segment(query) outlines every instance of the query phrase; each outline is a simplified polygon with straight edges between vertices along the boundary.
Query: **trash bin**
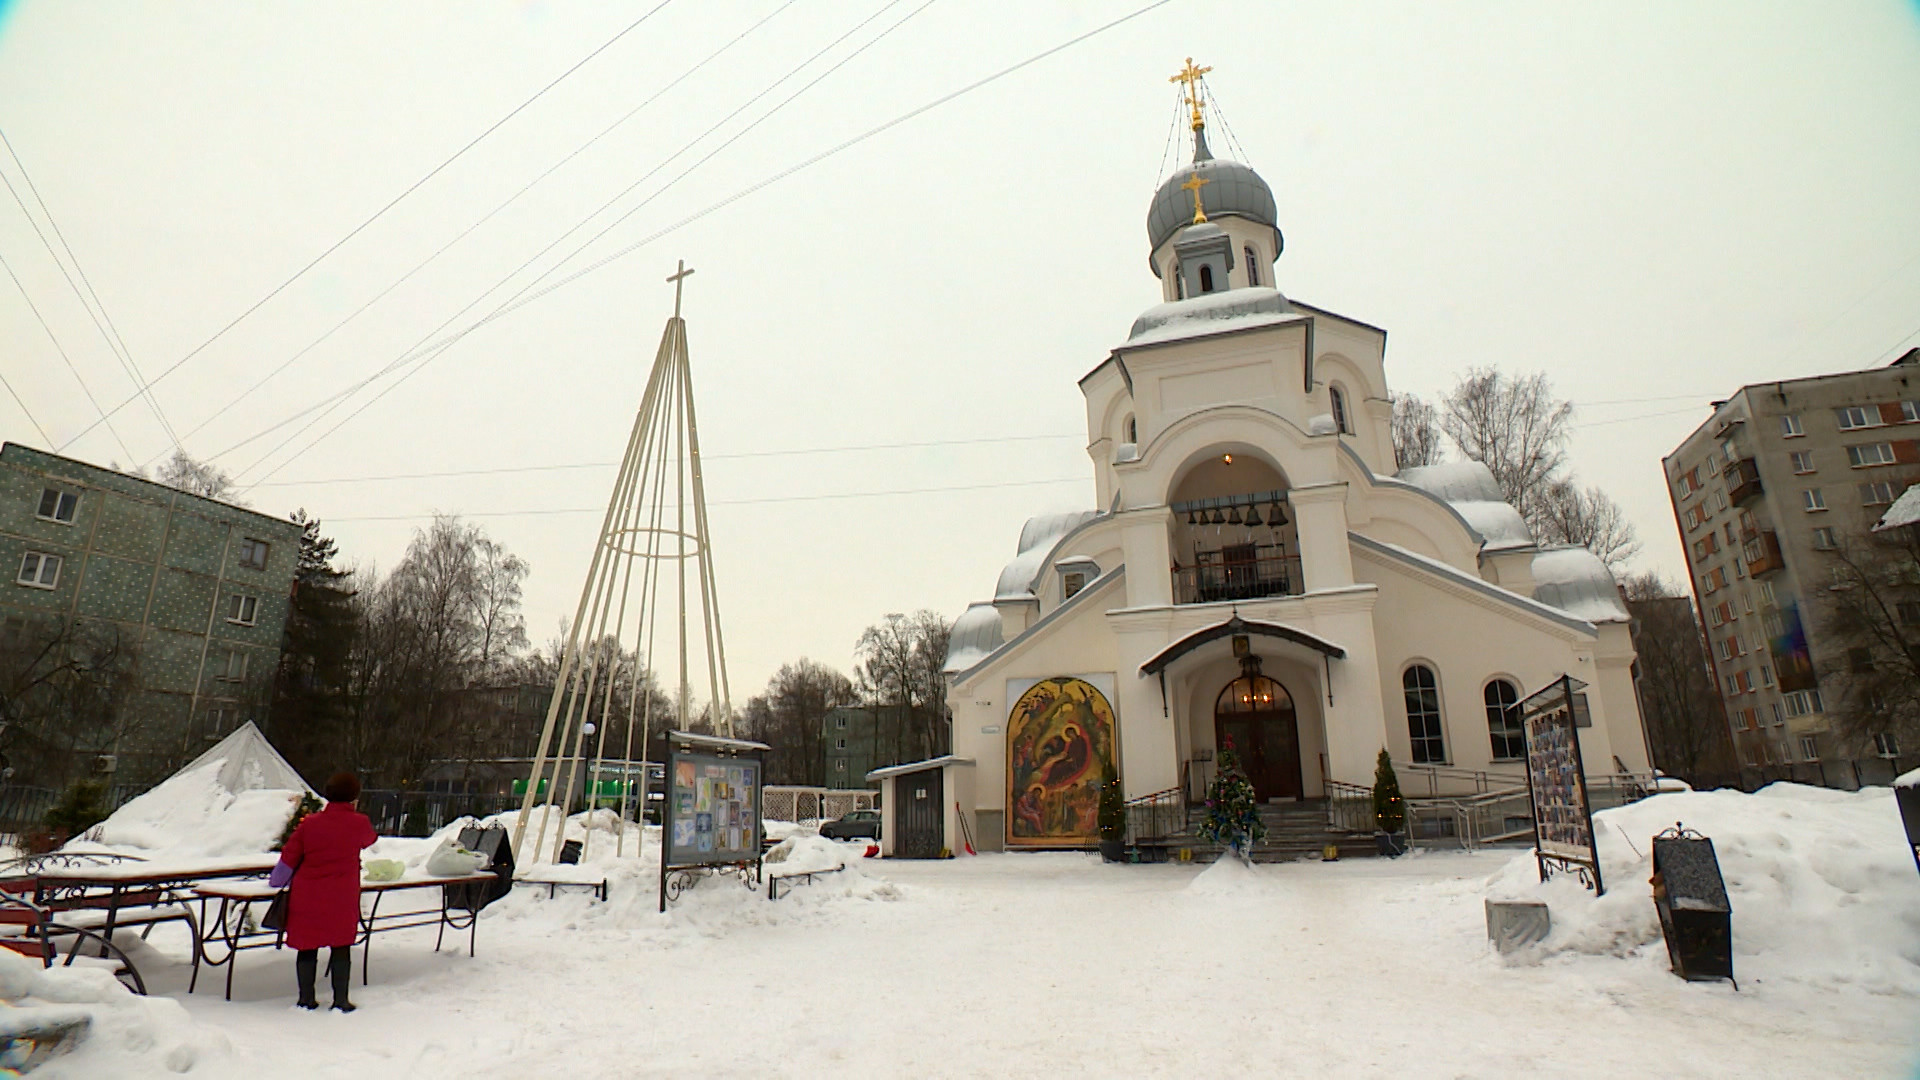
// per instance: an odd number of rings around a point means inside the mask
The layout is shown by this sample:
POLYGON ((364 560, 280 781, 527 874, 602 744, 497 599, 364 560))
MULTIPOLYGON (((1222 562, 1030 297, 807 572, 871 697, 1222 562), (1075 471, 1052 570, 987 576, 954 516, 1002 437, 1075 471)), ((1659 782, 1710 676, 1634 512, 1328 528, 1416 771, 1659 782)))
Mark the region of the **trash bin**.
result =
POLYGON ((469 827, 461 830, 457 840, 461 846, 489 857, 487 869, 497 875, 494 883, 456 886, 449 897, 449 906, 457 910, 478 911, 511 891, 515 868, 515 863, 506 829, 498 825, 485 828, 469 827))
POLYGON ((582 842, 575 840, 568 840, 563 843, 558 863, 565 864, 578 864, 583 850, 582 842))
POLYGON ((1652 838, 1653 895, 1674 973, 1688 981, 1727 979, 1738 989, 1731 960, 1730 904, 1712 841, 1677 821, 1675 827, 1652 838))

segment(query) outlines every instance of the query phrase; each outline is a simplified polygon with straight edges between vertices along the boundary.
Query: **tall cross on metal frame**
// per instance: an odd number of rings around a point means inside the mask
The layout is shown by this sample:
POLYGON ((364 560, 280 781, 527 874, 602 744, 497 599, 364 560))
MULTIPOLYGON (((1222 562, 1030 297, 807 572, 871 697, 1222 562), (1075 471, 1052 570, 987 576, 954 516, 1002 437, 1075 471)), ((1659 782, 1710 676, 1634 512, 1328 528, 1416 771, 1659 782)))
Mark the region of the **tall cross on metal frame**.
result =
POLYGON ((687 268, 684 260, 679 260, 676 274, 669 276, 666 280, 676 285, 674 318, 679 318, 681 314, 681 302, 683 283, 684 279, 694 273, 693 269, 687 268))
POLYGON ((1200 78, 1213 69, 1209 66, 1205 67, 1195 67, 1192 57, 1188 57, 1183 70, 1169 79, 1170 82, 1184 82, 1186 86, 1186 94, 1191 110, 1191 125, 1193 130, 1198 131, 1204 126, 1199 88, 1200 78))
POLYGON ((1181 189, 1192 191, 1194 202, 1194 216, 1192 224, 1206 223, 1207 219, 1203 210, 1200 189, 1212 181, 1195 174, 1182 184, 1181 189))

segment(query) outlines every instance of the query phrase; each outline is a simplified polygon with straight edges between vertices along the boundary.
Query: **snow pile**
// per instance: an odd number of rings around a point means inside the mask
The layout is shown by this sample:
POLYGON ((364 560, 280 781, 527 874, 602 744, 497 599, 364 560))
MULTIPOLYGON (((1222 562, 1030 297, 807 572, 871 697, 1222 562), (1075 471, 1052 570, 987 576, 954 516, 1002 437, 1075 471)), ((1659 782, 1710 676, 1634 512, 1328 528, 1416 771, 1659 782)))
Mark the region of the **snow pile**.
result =
POLYGON ((1537 952, 1654 956, 1664 965, 1665 947, 1650 889, 1652 836, 1680 822, 1713 840, 1730 898, 1735 972, 1742 979, 1800 981, 1824 987, 1845 986, 1876 993, 1920 994, 1920 884, 1889 788, 1870 788, 1852 793, 1780 782, 1751 795, 1732 790, 1666 793, 1594 815, 1606 895, 1596 899, 1568 875, 1540 884, 1532 852, 1517 857, 1487 882, 1490 899, 1543 899, 1551 909, 1552 931, 1537 952))
POLYGON ((134 848, 188 856, 231 856, 266 853, 277 843, 298 804, 301 791, 276 789, 230 790, 220 777, 225 759, 216 759, 182 772, 121 806, 98 827, 97 842, 114 849, 134 848))
POLYGON ((17 1035, 84 1022, 85 1029, 68 1040, 69 1047, 31 1073, 46 1080, 111 1077, 126 1078, 201 1075, 224 1070, 216 1063, 232 1058, 232 1048, 225 1035, 194 1022, 180 1002, 168 997, 142 997, 133 994, 102 967, 49 968, 5 949, 0 951, 0 1033, 17 1035))
POLYGON ((1207 897, 1251 897, 1264 895, 1272 885, 1259 869, 1230 854, 1223 854, 1217 861, 1196 876, 1185 888, 1189 895, 1207 897))

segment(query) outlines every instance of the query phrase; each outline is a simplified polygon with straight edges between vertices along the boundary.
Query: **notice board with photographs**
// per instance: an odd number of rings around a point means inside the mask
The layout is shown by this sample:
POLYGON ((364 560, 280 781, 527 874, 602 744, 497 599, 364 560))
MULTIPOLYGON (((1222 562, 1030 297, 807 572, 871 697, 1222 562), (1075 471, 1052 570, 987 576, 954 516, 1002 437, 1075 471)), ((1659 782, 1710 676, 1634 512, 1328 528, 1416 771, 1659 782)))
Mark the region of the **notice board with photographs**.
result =
POLYGON ((1599 896, 1603 890, 1578 734, 1580 722, 1587 714, 1583 683, 1565 675, 1520 703, 1526 739, 1529 789, 1535 828, 1537 865, 1543 882, 1556 870, 1570 872, 1599 896))
POLYGON ((769 747, 762 743, 672 732, 666 771, 663 809, 660 910, 701 874, 731 869, 750 884, 757 883, 762 849, 762 756, 769 747))

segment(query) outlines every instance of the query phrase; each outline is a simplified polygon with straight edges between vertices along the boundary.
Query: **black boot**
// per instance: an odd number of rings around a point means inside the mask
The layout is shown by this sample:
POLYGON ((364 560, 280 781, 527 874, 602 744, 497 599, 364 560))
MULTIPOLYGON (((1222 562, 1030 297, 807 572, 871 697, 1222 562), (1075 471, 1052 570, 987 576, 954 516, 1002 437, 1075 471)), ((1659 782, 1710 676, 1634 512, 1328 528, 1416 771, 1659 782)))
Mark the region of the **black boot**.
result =
POLYGON ((315 988, 317 971, 317 950, 300 950, 296 957, 296 973, 298 992, 297 1006, 304 1009, 313 1010, 318 1008, 315 988))
POLYGON ((351 972, 351 948, 333 947, 330 952, 328 970, 333 992, 332 1009, 348 1014, 357 1008, 348 998, 351 972))

